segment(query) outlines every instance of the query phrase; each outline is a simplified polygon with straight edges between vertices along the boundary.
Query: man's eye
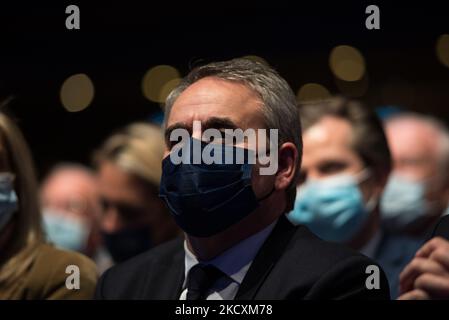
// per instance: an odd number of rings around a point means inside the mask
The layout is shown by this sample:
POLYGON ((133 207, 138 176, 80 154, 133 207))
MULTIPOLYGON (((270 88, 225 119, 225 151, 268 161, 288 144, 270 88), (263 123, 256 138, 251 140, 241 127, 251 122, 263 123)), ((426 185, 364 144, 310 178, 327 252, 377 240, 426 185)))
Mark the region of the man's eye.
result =
POLYGON ((181 140, 181 138, 179 138, 174 140, 170 140, 169 139, 168 144, 169 149, 171 149, 178 144, 181 140))
POLYGON ((416 158, 414 159, 411 158, 407 159, 403 159, 401 160, 401 164, 405 166, 418 166, 426 163, 427 162, 426 159, 422 158, 416 158))
POLYGON ((229 145, 236 145, 244 142, 244 137, 241 137, 238 135, 227 133, 223 131, 222 134, 223 139, 223 143, 225 143, 229 145))
POLYGON ((168 146, 169 148, 170 149, 171 149, 178 143, 175 141, 170 141, 168 146))
POLYGON ((225 143, 226 135, 226 133, 225 132, 220 130, 219 133, 219 135, 205 135, 207 136, 203 137, 203 141, 207 143, 213 143, 218 144, 225 143))
POLYGON ((347 167, 347 165, 343 163, 330 163, 320 166, 320 172, 324 174, 330 174, 337 173, 343 170, 347 167))
POLYGON ((110 207, 110 203, 105 199, 101 199, 100 201, 102 209, 105 210, 106 210, 110 207))
POLYGON ((117 209, 121 217, 124 221, 134 221, 139 218, 143 215, 145 214, 145 210, 142 208, 137 208, 129 206, 120 205, 117 209))

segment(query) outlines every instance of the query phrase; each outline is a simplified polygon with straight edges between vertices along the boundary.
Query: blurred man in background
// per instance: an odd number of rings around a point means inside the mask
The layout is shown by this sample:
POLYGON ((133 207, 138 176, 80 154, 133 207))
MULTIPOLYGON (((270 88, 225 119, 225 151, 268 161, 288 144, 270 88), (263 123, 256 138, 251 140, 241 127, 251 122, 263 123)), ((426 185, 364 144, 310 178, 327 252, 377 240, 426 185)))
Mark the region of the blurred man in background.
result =
POLYGON ((156 245, 176 237, 178 229, 168 212, 162 200, 158 197, 161 172, 161 165, 164 149, 164 139, 160 129, 153 125, 142 123, 137 123, 130 125, 107 139, 95 155, 95 163, 98 171, 99 187, 102 201, 103 211, 100 228, 104 244, 113 258, 115 262, 121 262, 145 251, 156 245))
POLYGON ((88 168, 78 164, 67 163, 56 166, 43 181, 40 192, 41 194, 41 204, 43 213, 44 229, 48 239, 57 246, 66 249, 80 252, 87 255, 97 262, 99 269, 103 269, 109 266, 108 259, 101 249, 101 240, 99 230, 99 221, 101 214, 101 207, 97 181, 94 172, 88 168))
POLYGON ((449 196, 449 130, 439 121, 430 117, 412 113, 400 113, 386 119, 384 123, 386 133, 393 159, 393 171, 390 177, 381 201, 381 209, 383 222, 388 229, 394 232, 402 232, 412 236, 424 239, 426 234, 430 232, 440 217, 446 212, 449 196))
POLYGON ((380 122, 376 115, 359 102, 342 98, 335 98, 301 106, 300 113, 303 130, 304 154, 295 206, 288 216, 292 222, 306 225, 322 239, 346 244, 378 262, 383 268, 389 280, 391 296, 396 298, 399 288, 399 273, 412 258, 420 243, 406 237, 394 236, 381 229, 379 206, 379 201, 391 169, 391 159, 387 141, 380 122))

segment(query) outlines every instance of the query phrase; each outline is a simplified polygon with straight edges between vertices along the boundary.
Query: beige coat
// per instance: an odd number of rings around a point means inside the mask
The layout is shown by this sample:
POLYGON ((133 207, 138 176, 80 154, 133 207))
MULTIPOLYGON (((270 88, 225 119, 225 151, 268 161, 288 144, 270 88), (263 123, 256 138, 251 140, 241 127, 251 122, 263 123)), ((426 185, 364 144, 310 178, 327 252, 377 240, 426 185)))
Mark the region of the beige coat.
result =
POLYGON ((90 259, 78 253, 58 249, 48 244, 42 244, 37 249, 39 251, 34 261, 22 278, 8 286, 4 285, 0 287, 0 299, 91 299, 93 296, 97 279, 96 265, 90 259), (66 283, 66 278, 72 275, 65 272, 68 265, 76 265, 79 269, 79 278, 80 288, 72 290, 67 288, 66 283))

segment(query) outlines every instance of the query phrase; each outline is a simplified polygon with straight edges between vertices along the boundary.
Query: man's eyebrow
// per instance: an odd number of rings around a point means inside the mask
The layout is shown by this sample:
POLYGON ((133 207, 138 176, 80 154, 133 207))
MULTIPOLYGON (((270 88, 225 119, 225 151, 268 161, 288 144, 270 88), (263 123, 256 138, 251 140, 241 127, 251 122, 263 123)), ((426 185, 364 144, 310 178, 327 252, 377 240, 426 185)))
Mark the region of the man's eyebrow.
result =
POLYGON ((202 124, 202 130, 205 130, 210 128, 221 129, 236 129, 238 128, 237 124, 227 117, 212 117, 208 119, 202 124))
POLYGON ((182 129, 187 130, 190 134, 192 129, 192 127, 184 123, 180 122, 179 122, 172 125, 171 125, 165 129, 164 138, 165 136, 165 142, 168 143, 170 142, 170 136, 173 131, 177 129, 182 129))
MULTIPOLYGON (((236 123, 231 120, 230 118, 226 117, 211 117, 201 124, 202 131, 210 128, 219 129, 235 129, 239 128, 236 123)), ((172 125, 171 125, 165 129, 164 136, 166 144, 169 145, 170 141, 170 137, 173 131, 177 129, 182 129, 187 130, 192 135, 192 126, 182 122, 178 122, 172 125)))

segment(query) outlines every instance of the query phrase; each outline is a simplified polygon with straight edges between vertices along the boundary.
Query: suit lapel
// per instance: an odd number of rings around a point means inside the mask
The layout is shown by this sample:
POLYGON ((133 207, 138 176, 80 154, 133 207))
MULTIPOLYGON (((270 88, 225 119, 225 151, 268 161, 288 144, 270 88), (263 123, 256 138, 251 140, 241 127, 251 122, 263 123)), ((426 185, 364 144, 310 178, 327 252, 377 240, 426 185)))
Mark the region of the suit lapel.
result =
POLYGON ((183 250, 176 254, 173 260, 173 266, 175 270, 173 271, 171 281, 172 279, 173 283, 166 287, 170 290, 167 293, 167 299, 172 300, 178 300, 182 291, 182 287, 184 280, 185 267, 184 260, 185 254, 183 250))
POLYGON ((152 271, 158 275, 157 280, 150 284, 148 279, 144 285, 143 299, 154 300, 178 300, 180 295, 184 278, 184 254, 183 243, 184 239, 180 237, 175 251, 171 253, 172 257, 162 264, 157 266, 158 267, 152 271))
POLYGON ((290 223, 283 214, 279 219, 274 229, 262 246, 252 263, 236 295, 235 300, 250 300, 254 299, 260 287, 263 283, 272 268, 281 256, 297 228, 290 223))

